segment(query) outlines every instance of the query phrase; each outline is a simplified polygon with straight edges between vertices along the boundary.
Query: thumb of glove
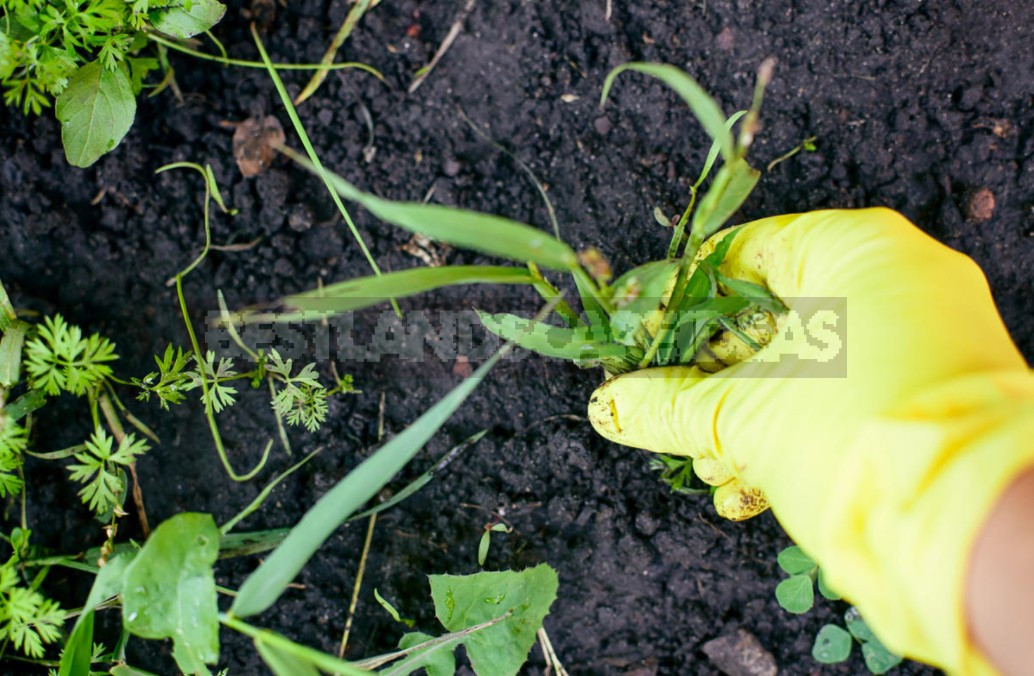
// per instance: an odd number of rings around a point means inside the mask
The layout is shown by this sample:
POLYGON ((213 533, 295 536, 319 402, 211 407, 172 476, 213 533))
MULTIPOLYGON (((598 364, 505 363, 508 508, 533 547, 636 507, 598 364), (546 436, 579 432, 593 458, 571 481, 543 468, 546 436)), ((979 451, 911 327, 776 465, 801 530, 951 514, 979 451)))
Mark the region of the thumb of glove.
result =
POLYGON ((748 519, 767 509, 768 504, 761 492, 746 484, 723 457, 717 433, 717 415, 732 393, 725 379, 711 377, 696 367, 665 367, 629 373, 607 381, 596 390, 590 399, 588 411, 590 421, 600 435, 619 444, 666 454, 692 457, 694 472, 707 484, 718 487, 714 494, 714 503, 719 515, 734 520, 748 519))

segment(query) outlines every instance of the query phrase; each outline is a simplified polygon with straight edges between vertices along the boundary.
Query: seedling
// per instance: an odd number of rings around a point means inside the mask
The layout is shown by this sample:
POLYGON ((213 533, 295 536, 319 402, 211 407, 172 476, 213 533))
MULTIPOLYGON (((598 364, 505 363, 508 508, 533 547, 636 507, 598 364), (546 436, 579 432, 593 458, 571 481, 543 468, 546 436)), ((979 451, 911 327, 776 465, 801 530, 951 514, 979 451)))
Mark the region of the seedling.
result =
MULTIPOLYGON (((867 626, 857 609, 852 607, 844 614, 847 629, 834 624, 826 624, 818 631, 811 655, 818 661, 827 665, 846 661, 850 656, 854 641, 860 643, 866 665, 873 674, 883 674, 901 662, 902 658, 889 652, 879 641, 867 626)), ((791 546, 781 551, 777 558, 778 565, 789 576, 776 586, 775 595, 780 606, 789 612, 796 614, 805 614, 814 607, 814 590, 816 586, 823 597, 835 601, 841 598, 825 584, 821 569, 798 546, 791 546)))

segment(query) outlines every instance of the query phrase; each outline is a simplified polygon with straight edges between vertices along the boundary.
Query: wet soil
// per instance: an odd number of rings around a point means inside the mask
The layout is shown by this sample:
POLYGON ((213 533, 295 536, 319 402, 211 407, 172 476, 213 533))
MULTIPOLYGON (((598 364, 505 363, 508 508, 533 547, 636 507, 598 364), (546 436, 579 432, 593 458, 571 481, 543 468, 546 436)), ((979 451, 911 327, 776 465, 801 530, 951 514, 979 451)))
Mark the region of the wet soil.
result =
MULTIPOLYGON (((356 70, 332 75, 299 112, 326 165, 380 196, 461 205, 549 227, 543 202, 518 165, 469 130, 460 109, 531 168, 547 187, 565 239, 578 247, 598 246, 619 271, 664 255, 668 234, 651 216, 655 206, 672 215, 681 209, 708 147, 704 133, 670 91, 638 75, 624 76, 602 113, 596 105, 608 69, 633 59, 673 63, 693 74, 730 112, 749 104, 757 64, 770 55, 779 60, 752 157, 759 168, 814 135, 817 145, 770 170, 735 220, 822 208, 884 205, 900 210, 937 239, 972 256, 982 265, 1007 326, 1027 358, 1034 356, 1034 5, 1024 2, 818 2, 615 2, 608 19, 605 0, 477 2, 454 45, 418 90, 406 93, 415 72, 429 60, 465 3, 397 0, 372 9, 345 46, 342 58, 366 62, 384 73, 384 83, 356 70)), ((822 668, 809 656, 814 633, 846 608, 826 601, 806 616, 790 616, 776 605, 776 553, 790 543, 770 514, 739 525, 719 520, 705 498, 674 495, 659 483, 646 454, 607 444, 580 417, 600 374, 535 357, 499 366, 394 486, 416 475, 454 444, 486 426, 491 432, 418 494, 378 520, 349 650, 350 657, 390 650, 403 631, 372 600, 374 586, 426 631, 436 632, 425 574, 475 572, 479 534, 497 512, 516 529, 494 541, 488 568, 518 567, 544 561, 558 569, 562 587, 545 627, 563 663, 576 674, 717 674, 701 649, 706 641, 742 628, 756 635, 786 674, 864 673, 862 660, 822 668)), ((318 181, 280 158, 256 178, 242 178, 232 158, 230 122, 271 113, 289 125, 264 71, 220 66, 173 54, 181 103, 168 91, 141 101, 136 125, 121 146, 85 172, 64 163, 57 122, 0 110, 0 276, 20 305, 55 313, 117 340, 124 375, 142 375, 168 343, 187 344, 174 293, 164 282, 202 246, 200 179, 185 172, 153 173, 174 160, 210 163, 236 216, 213 215, 213 238, 220 243, 260 242, 245 252, 215 252, 185 280, 186 295, 197 325, 214 306, 218 288, 234 307, 366 273, 369 269, 318 181)), ((268 504, 243 524, 250 530, 288 526, 376 446, 380 398, 387 435, 396 434, 460 380, 464 364, 427 358, 422 363, 342 363, 363 393, 333 402, 330 421, 316 435, 292 434, 296 454, 324 445, 320 456, 277 488, 268 504)), ((184 510, 210 511, 221 523, 253 499, 265 480, 236 485, 221 469, 196 402, 166 414, 141 403, 132 406, 164 439, 139 466, 152 523, 184 510)), ((337 649, 366 527, 352 523, 331 537, 278 605, 256 621, 327 652, 337 649)), ((37 542, 58 551, 79 551, 102 538, 57 465, 33 462, 28 507, 37 542)), ((315 62, 347 10, 345 1, 304 0, 278 7, 264 39, 276 61, 315 62)), ((262 393, 246 393, 221 424, 237 469, 253 465, 272 430, 262 393)), ((406 309, 532 309, 537 301, 522 290, 473 288, 406 301, 406 309)), ((383 269, 399 270, 422 263, 400 249, 410 237, 353 208, 357 225, 383 269)), ((89 423, 64 401, 36 439, 42 449, 80 441, 89 423)), ((235 57, 256 58, 244 6, 235 2, 215 32, 235 57)), ((264 673, 250 642, 224 631, 221 663, 233 674, 264 673)), ((160 673, 172 672, 169 643, 132 640, 128 651, 133 663, 160 673)), ((54 572, 47 585, 72 606, 88 581, 54 572)), ((244 559, 219 565, 219 583, 237 586, 257 562, 244 559)), ((489 262, 483 256, 450 251, 448 263, 489 262)), ((537 647, 525 671, 540 674, 545 666, 537 647)), ((291 463, 280 451, 263 477, 291 463)), ((295 93, 307 76, 284 76, 295 93)), ((900 673, 932 673, 907 664, 900 673)))

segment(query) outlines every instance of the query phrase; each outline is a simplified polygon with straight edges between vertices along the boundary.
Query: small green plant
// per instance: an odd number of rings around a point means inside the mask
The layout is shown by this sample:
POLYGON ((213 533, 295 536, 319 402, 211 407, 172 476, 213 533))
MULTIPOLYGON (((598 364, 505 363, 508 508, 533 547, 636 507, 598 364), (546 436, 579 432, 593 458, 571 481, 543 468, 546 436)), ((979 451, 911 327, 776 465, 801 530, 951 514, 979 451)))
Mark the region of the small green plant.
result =
POLYGON ((686 456, 673 456, 661 454, 657 454, 650 458, 649 469, 659 472, 659 477, 662 482, 669 486, 673 493, 684 494, 701 494, 710 492, 710 487, 700 488, 694 486, 696 480, 693 468, 693 458, 686 456))
MULTIPOLYGON (((813 657, 820 663, 829 664, 839 663, 849 659, 854 641, 860 642, 864 661, 872 674, 883 674, 901 662, 902 658, 889 652, 879 641, 867 626, 857 609, 852 607, 845 614, 846 629, 834 624, 825 624, 816 636, 812 652, 813 657)), ((797 546, 791 546, 778 553, 777 564, 789 576, 776 586, 775 595, 780 606, 790 613, 801 614, 809 612, 814 607, 814 588, 818 588, 821 595, 827 599, 835 601, 842 598, 826 586, 820 567, 797 546)))
POLYGON ((811 653, 818 663, 833 664, 845 661, 849 658, 855 642, 859 643, 866 666, 872 674, 883 674, 903 662, 902 658, 887 650, 871 631, 856 608, 852 607, 845 613, 844 618, 847 629, 834 624, 826 624, 819 630, 811 653))
MULTIPOLYGON (((119 144, 133 124, 136 108, 135 96, 141 92, 148 74, 159 68, 165 54, 140 55, 156 32, 180 39, 206 32, 222 19, 226 7, 216 0, 3 0, 0 4, 0 77, 6 105, 20 107, 25 114, 39 114, 52 104, 62 127, 62 138, 68 163, 85 168, 119 144)), ((172 75, 166 64, 167 80, 172 75)))

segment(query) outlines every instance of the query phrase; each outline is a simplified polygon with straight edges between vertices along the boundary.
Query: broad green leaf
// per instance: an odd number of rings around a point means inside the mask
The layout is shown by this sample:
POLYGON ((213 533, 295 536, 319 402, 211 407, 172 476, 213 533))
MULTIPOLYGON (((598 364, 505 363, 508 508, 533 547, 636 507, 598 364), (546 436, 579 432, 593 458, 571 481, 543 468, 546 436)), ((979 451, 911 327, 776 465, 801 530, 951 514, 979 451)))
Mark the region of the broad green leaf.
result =
POLYGON ((814 606, 814 599, 813 580, 807 575, 794 575, 780 582, 775 591, 775 595, 779 605, 790 613, 801 614, 808 612, 814 606))
POLYGON ((155 639, 173 638, 173 656, 181 670, 188 674, 209 673, 204 664, 216 663, 219 655, 219 621, 213 565, 218 557, 220 534, 210 514, 181 513, 161 523, 152 533, 126 571, 123 593, 123 619, 126 629, 136 636, 155 639))
POLYGON ((121 593, 123 589, 124 577, 129 564, 135 556, 134 551, 114 555, 107 561, 106 565, 99 570, 80 614, 66 643, 60 659, 59 676, 77 676, 90 673, 90 668, 93 644, 95 608, 104 601, 121 593))
POLYGON ((67 87, 56 99, 55 114, 62 126, 62 140, 67 160, 72 166, 87 167, 117 146, 129 131, 135 118, 136 104, 129 77, 122 68, 111 70, 103 67, 98 60, 81 66, 72 76, 67 87))
MULTIPOLYGON (((427 676, 454 676, 456 669, 456 661, 454 651, 455 646, 450 647, 446 646, 435 650, 415 651, 407 657, 406 673, 411 673, 422 668, 426 670, 427 676)), ((411 632, 403 635, 399 642, 398 647, 404 650, 434 639, 431 635, 420 632, 411 632)))
POLYGON ((841 627, 831 624, 826 624, 819 630, 813 646, 812 654, 815 660, 824 664, 833 664, 845 661, 850 655, 853 642, 851 635, 841 627))
POLYGON ((807 573, 814 569, 816 565, 813 560, 808 557, 798 546, 791 546, 779 552, 777 556, 777 562, 780 568, 789 575, 797 575, 807 573))
POLYGON ((719 144, 722 157, 728 162, 735 157, 735 147, 732 135, 726 125, 726 117, 714 99, 689 75, 677 67, 666 64, 642 63, 629 63, 619 66, 610 72, 605 81, 601 98, 601 106, 605 103, 614 81, 618 75, 629 70, 644 73, 660 80, 669 86, 685 101, 712 139, 719 144))
MULTIPOLYGON (((323 175, 337 193, 347 199, 357 202, 379 218, 407 230, 451 245, 522 262, 532 261, 540 265, 555 269, 570 270, 578 266, 577 255, 567 244, 536 228, 504 217, 440 205, 411 202, 393 202, 363 192, 341 177, 325 170, 323 175)), ((300 154, 284 150, 290 157, 318 175, 320 171, 300 154)))
POLYGON ((898 665, 903 661, 901 656, 896 655, 887 650, 879 641, 875 640, 863 643, 861 647, 863 657, 867 667, 872 674, 883 674, 898 665))
POLYGON ((257 638, 254 643, 262 659, 276 676, 320 676, 320 671, 308 661, 276 646, 271 645, 257 638))
POLYGON ((820 568, 817 577, 817 588, 822 596, 830 600, 840 600, 841 596, 827 586, 824 573, 820 568))
POLYGON ((216 0, 173 0, 168 5, 150 12, 149 17, 154 27, 163 33, 182 39, 189 38, 209 30, 221 20, 227 7, 216 0))
MULTIPOLYGON (((531 284, 535 282, 534 277, 524 268, 496 266, 447 266, 435 268, 418 268, 349 280, 300 294, 285 297, 281 302, 287 307, 318 316, 326 316, 357 310, 396 298, 409 296, 439 288, 453 285, 482 283, 495 284, 531 284)), ((297 321, 298 315, 291 314, 270 313, 261 315, 244 315, 244 321, 297 321)))
POLYGON ((559 582, 556 572, 545 563, 523 571, 484 572, 465 576, 433 575, 429 577, 436 613, 443 625, 450 631, 459 631, 510 613, 509 617, 499 623, 467 636, 463 641, 475 673, 496 676, 508 676, 516 674, 525 661, 543 621, 556 597, 559 582))
POLYGON ((508 341, 512 341, 519 346, 545 356, 581 362, 593 362, 602 358, 621 357, 627 350, 624 346, 602 342, 602 331, 586 326, 577 328, 559 327, 506 313, 492 314, 478 311, 480 320, 489 331, 508 341))
POLYGON ((753 190, 760 176, 760 172, 750 166, 741 158, 737 158, 720 168, 710 188, 701 201, 692 220, 689 252, 695 252, 701 243, 714 233, 737 211, 753 190))
POLYGON ((274 603, 323 542, 345 521, 380 490, 404 466, 413 458, 430 438, 461 405, 503 355, 504 351, 499 351, 413 423, 343 478, 307 512, 272 554, 246 579, 232 605, 231 612, 239 617, 245 617, 264 611, 274 603))

